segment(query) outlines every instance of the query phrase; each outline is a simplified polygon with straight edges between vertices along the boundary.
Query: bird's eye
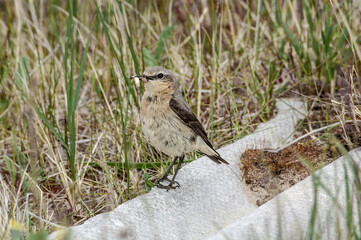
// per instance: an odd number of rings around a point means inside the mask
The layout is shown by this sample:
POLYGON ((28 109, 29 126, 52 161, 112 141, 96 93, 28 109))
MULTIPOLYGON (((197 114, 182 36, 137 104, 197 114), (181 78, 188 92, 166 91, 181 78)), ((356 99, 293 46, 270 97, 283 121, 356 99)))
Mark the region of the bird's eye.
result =
POLYGON ((159 73, 158 76, 158 78, 163 78, 164 75, 161 73, 159 73))

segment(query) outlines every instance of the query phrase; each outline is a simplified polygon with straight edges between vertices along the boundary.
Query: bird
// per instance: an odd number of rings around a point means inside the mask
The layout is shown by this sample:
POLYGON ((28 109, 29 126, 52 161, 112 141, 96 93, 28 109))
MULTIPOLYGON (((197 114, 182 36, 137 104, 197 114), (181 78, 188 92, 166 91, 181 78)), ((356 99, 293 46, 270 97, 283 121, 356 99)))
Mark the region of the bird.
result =
POLYGON ((205 130, 200 122, 195 115, 192 109, 185 101, 180 90, 177 76, 171 71, 161 66, 151 66, 146 68, 142 75, 130 77, 133 79, 141 80, 144 84, 145 90, 141 102, 140 117, 143 133, 147 141, 158 150, 170 156, 174 156, 174 159, 162 177, 157 182, 156 187, 168 190, 180 187, 180 184, 175 179, 186 153, 195 151, 202 152, 217 164, 230 164, 224 160, 214 148, 208 138, 205 130), (178 164, 171 180, 168 177, 170 171, 178 159, 178 164))

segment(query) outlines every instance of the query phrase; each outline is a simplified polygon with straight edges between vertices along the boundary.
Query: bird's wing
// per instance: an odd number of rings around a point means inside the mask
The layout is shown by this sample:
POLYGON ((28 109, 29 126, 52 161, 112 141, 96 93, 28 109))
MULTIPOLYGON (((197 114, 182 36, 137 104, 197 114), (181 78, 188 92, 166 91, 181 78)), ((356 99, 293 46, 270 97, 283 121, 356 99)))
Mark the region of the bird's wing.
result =
POLYGON ((209 141, 206 133, 202 125, 197 118, 190 107, 187 106, 182 97, 181 99, 178 97, 174 96, 169 100, 169 105, 172 110, 181 120, 185 125, 192 129, 195 134, 201 137, 206 144, 212 149, 214 149, 212 145, 209 141))

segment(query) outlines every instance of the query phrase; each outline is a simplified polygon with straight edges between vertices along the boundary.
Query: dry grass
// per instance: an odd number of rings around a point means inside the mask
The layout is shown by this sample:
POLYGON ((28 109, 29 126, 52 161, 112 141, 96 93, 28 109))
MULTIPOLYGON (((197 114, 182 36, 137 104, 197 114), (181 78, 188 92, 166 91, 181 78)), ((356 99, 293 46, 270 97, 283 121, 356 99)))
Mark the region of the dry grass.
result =
MULTIPOLYGON (((23 224, 24 233, 44 229, 53 230, 58 225, 75 225, 98 213, 110 210, 122 203, 148 191, 167 166, 169 158, 157 152, 144 139, 140 130, 138 116, 142 87, 135 89, 128 76, 140 73, 147 65, 158 64, 168 67, 178 74, 186 98, 205 127, 212 141, 217 148, 238 139, 251 132, 259 122, 267 120, 274 114, 274 98, 288 95, 307 98, 311 111, 315 102, 326 101, 329 105, 339 89, 337 69, 344 69, 349 74, 342 77, 350 85, 350 97, 337 103, 347 112, 339 114, 340 120, 360 118, 359 106, 353 102, 354 96, 359 96, 360 40, 360 3, 308 2, 303 7, 300 1, 276 1, 279 8, 266 1, 250 3, 229 0, 221 1, 131 1, 82 1, 75 3, 63 1, 0 1, 0 175, 0 230, 2 239, 10 236, 11 220, 23 224), (81 65, 83 55, 86 63, 81 65)), ((193 154, 186 159, 191 160, 199 155, 193 154)))

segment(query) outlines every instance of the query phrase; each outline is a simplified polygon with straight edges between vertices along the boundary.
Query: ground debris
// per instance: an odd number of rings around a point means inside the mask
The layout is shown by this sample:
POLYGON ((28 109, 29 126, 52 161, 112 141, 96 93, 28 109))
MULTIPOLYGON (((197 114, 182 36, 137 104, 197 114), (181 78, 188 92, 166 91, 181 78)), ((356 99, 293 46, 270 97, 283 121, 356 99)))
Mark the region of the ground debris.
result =
POLYGON ((309 139, 305 139, 288 147, 277 153, 273 153, 263 150, 249 149, 244 152, 240 159, 240 168, 243 174, 243 185, 250 201, 259 206, 266 202, 285 190, 309 176, 313 172, 314 172, 333 161, 339 155, 332 153, 318 143, 309 139))

